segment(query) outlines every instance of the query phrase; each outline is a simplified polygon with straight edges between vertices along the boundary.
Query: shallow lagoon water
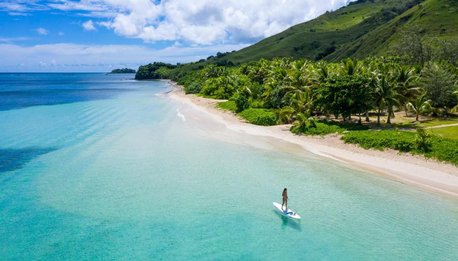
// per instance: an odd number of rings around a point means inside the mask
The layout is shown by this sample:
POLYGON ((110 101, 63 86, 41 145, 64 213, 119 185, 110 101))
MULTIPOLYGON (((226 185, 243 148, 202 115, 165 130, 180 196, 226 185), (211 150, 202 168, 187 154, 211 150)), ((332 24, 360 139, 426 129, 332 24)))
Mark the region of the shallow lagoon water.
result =
POLYGON ((153 259, 196 260, 276 260, 281 259, 304 260, 458 260, 458 200, 434 194, 346 166, 311 154, 297 155, 271 147, 263 148, 238 141, 228 142, 213 138, 209 131, 189 118, 185 121, 176 114, 181 111, 186 116, 186 106, 161 95, 170 88, 165 81, 139 82, 131 80, 132 75, 77 74, 30 75, 26 74, 0 75, 0 93, 15 91, 27 95, 27 88, 42 93, 32 103, 9 96, 9 105, 0 111, 0 260, 113 260, 148 260, 153 259), (284 186, 288 187, 291 207, 301 214, 302 220, 298 222, 282 218, 273 211, 272 201, 281 201, 281 192, 284 186), (60 95, 53 98, 51 93, 57 89, 60 95))

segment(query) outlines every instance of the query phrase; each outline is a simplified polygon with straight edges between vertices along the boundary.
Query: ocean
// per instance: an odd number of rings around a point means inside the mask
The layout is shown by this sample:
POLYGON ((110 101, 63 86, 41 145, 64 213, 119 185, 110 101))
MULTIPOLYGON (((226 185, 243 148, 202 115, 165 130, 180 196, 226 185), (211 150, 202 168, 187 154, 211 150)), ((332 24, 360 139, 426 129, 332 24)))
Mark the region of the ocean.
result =
POLYGON ((187 113, 192 108, 168 97, 169 85, 167 81, 135 81, 132 74, 18 74, 2 73, 0 77, 0 260, 314 260, 458 260, 458 200, 397 182, 310 153, 296 154, 269 144, 262 146, 265 139, 232 133, 219 123, 204 116, 197 118, 187 113), (283 187, 289 187, 289 205, 303 217, 300 221, 286 219, 273 211, 272 201, 280 202, 283 187), (224 135, 234 140, 217 138, 224 135))

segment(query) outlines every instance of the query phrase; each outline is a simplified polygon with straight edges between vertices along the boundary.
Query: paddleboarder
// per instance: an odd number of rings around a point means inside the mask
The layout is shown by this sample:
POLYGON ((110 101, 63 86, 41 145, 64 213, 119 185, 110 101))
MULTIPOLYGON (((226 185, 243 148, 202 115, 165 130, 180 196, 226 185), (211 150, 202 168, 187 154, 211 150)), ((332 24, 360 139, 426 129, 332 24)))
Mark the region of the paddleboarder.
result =
POLYGON ((287 207, 288 199, 287 188, 284 188, 283 192, 282 193, 282 210, 283 210, 283 206, 285 206, 285 210, 284 211, 287 211, 288 208, 287 207))

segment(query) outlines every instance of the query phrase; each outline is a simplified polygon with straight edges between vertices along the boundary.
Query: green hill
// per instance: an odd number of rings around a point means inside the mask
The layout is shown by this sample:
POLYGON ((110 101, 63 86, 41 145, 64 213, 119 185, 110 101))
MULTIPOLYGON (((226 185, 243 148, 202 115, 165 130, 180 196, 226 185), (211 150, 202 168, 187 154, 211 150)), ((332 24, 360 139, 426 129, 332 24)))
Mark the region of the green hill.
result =
POLYGON ((404 33, 413 27, 419 28, 423 39, 434 37, 448 39, 452 38, 456 39, 458 35, 458 0, 359 0, 333 12, 328 12, 315 19, 292 27, 278 34, 265 39, 258 43, 236 52, 230 53, 214 60, 237 63, 246 62, 263 58, 286 57, 316 59, 339 60, 349 57, 361 58, 369 56, 386 54, 392 46, 396 44, 404 33))

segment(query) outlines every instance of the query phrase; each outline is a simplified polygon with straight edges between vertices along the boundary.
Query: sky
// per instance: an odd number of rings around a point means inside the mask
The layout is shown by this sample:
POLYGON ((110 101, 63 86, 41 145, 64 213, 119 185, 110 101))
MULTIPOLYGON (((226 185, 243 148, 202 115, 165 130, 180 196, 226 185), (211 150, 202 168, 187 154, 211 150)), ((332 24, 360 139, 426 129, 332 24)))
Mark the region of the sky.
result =
POLYGON ((220 52, 238 50, 284 30, 296 24, 310 20, 325 12, 337 9, 347 4, 350 0, 52 0, 48 1, 32 0, 0 0, 0 72, 105 72, 117 68, 136 68, 140 65, 156 61, 175 63, 184 63, 198 60, 220 52))

